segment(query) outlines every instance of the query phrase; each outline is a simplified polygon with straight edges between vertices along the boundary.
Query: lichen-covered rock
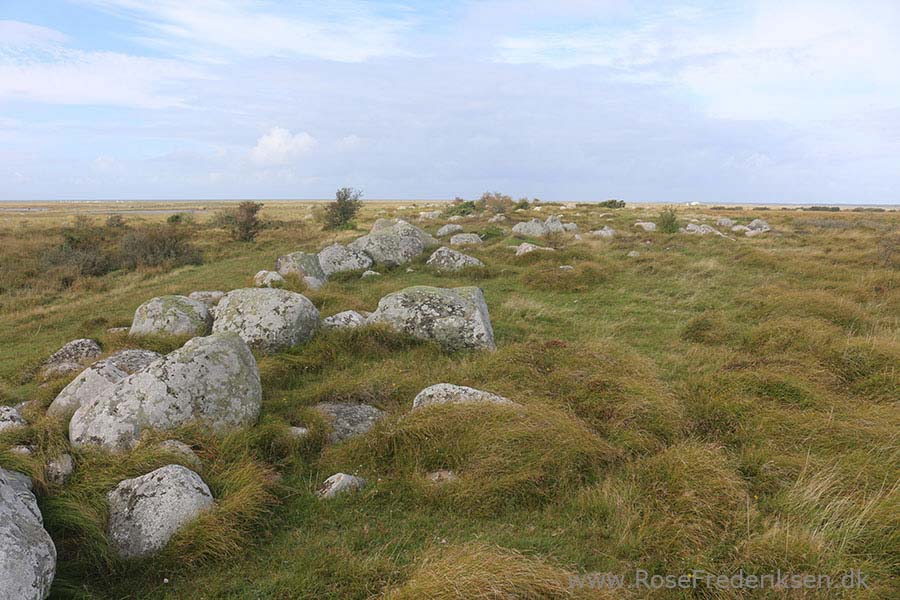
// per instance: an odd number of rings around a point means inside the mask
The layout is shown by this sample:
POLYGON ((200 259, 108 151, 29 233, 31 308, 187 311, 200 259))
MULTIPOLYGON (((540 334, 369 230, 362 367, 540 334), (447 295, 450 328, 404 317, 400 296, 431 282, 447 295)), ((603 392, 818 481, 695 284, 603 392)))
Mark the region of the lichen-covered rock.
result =
POLYGON ((162 549, 177 531, 195 519, 204 511, 213 506, 214 500, 208 487, 198 474, 180 465, 167 465, 142 476, 120 482, 107 496, 109 511, 108 533, 111 546, 121 557, 134 558, 150 555, 162 549))
POLYGON ((516 247, 515 256, 521 256, 527 254, 534 251, 554 251, 554 249, 552 248, 538 246, 527 242, 525 242, 516 247))
POLYGON ((340 244, 333 244, 321 250, 318 254, 318 260, 321 268, 326 278, 335 273, 353 271, 361 271, 369 269, 373 264, 371 257, 361 251, 344 246, 340 244))
POLYGON ((191 339, 181 348, 155 361, 142 370, 118 382, 110 392, 84 403, 73 415, 69 425, 70 442, 75 446, 100 445, 116 451, 132 447, 145 429, 169 430, 194 421, 216 431, 253 424, 257 420, 261 403, 261 386, 256 362, 247 344, 235 333, 223 332, 191 339))
POLYGON ((314 409, 323 414, 332 428, 329 438, 330 443, 337 443, 354 436, 363 434, 370 430, 378 420, 384 417, 384 411, 369 405, 356 403, 323 402, 314 406, 314 409))
POLYGON ((419 219, 424 220, 430 220, 439 218, 442 213, 438 209, 434 211, 427 211, 419 212, 419 219))
POLYGON ((0 432, 23 426, 27 424, 17 408, 9 406, 0 406, 0 432))
POLYGON ((212 321, 212 317, 206 304, 200 301, 177 295, 169 295, 153 298, 140 305, 135 312, 129 335, 134 336, 151 335, 200 336, 208 334, 212 321))
POLYGON ((578 225, 575 223, 567 222, 569 223, 563 223, 563 227, 566 232, 577 232, 578 230, 578 225))
POLYGON ((94 340, 82 338, 70 341, 50 356, 43 364, 41 368, 41 375, 46 378, 63 376, 81 371, 85 365, 92 361, 102 353, 99 343, 94 340))
POLYGON ((430 256, 426 264, 441 272, 452 272, 460 270, 467 267, 483 267, 484 263, 478 259, 447 247, 441 247, 430 256))
POLYGON ((450 239, 450 244, 454 246, 469 245, 479 245, 483 243, 483 240, 477 234, 471 233, 461 233, 453 235, 450 239))
POLYGON ((313 336, 319 324, 319 313, 311 301, 301 294, 281 289, 271 288, 246 288, 229 292, 220 302, 216 309, 217 315, 213 328, 213 333, 228 332, 238 333, 250 346, 266 352, 276 352, 309 341, 313 336))
POLYGON ((493 333, 488 311, 482 290, 476 287, 464 287, 449 289, 426 286, 415 286, 387 295, 380 300, 377 309, 369 320, 373 322, 384 322, 417 338, 437 341, 445 350, 452 351, 467 349, 495 349, 493 333))
POLYGON ((564 225, 561 220, 559 216, 550 216, 545 220, 544 224, 545 228, 548 233, 561 233, 566 230, 564 225))
POLYGON ((516 235, 526 237, 545 237, 549 232, 544 222, 538 219, 534 218, 529 221, 518 223, 512 227, 512 232, 516 235))
POLYGON ((176 439, 168 439, 159 443, 158 447, 164 451, 179 455, 185 459, 196 470, 202 469, 202 463, 200 459, 190 446, 176 439))
POLYGON ((747 228, 744 232, 746 236, 751 237, 763 234, 771 231, 768 222, 762 219, 754 219, 748 224, 747 228))
POLYGON ((47 415, 62 417, 69 417, 86 401, 97 398, 109 393, 120 380, 142 369, 162 356, 156 352, 140 349, 123 350, 95 363, 83 371, 61 391, 47 409, 47 415))
POLYGON ((489 219, 488 222, 491 223, 499 223, 504 222, 508 219, 505 215, 501 214, 497 214, 489 219))
POLYGON ((601 238, 612 238, 616 235, 616 231, 612 228, 607 225, 605 225, 602 229, 590 231, 590 235, 594 237, 601 238))
POLYGON ((377 263, 393 266, 406 264, 424 252, 427 248, 438 245, 437 240, 423 230, 402 220, 388 226, 378 228, 374 227, 370 233, 354 241, 349 245, 350 249, 363 252, 369 256, 377 263))
POLYGON ((351 310, 347 310, 323 319, 322 326, 326 329, 342 329, 359 327, 367 324, 367 317, 356 311, 351 310))
POLYGON ((211 309, 215 307, 224 295, 225 291, 193 291, 188 296, 190 299, 202 302, 207 305, 207 307, 211 309))
POLYGON ((436 237, 443 237, 454 234, 459 233, 463 231, 463 227, 458 224, 446 224, 437 230, 436 237))
POLYGON ((64 453, 49 461, 45 470, 47 479, 50 482, 57 485, 63 485, 67 482, 74 470, 74 462, 72 457, 69 453, 64 453))
POLYGON ((360 490, 365 486, 366 482, 364 479, 354 476, 342 473, 337 473, 326 479, 316 492, 318 496, 323 499, 330 499, 342 494, 360 490))
POLYGON ((723 235, 723 234, 711 226, 706 224, 689 223, 684 228, 683 232, 686 233, 696 235, 709 235, 707 234, 723 235))
POLYGON ((515 404, 507 398, 488 392, 469 387, 445 383, 440 383, 428 387, 419 392, 413 400, 413 408, 444 404, 479 403, 510 404, 515 404))
POLYGON ((56 568, 56 549, 51 538, 43 526, 42 517, 35 498, 30 489, 30 479, 0 468, 0 597, 15 600, 42 600, 49 595, 56 568))
POLYGON ((305 277, 310 277, 324 281, 326 276, 322 269, 317 255, 299 251, 278 257, 275 264, 275 270, 283 276, 293 274, 302 279, 305 277))
POLYGON ((719 217, 716 222, 716 226, 727 227, 731 227, 735 224, 733 220, 727 217, 719 217))
POLYGON ((285 281, 284 277, 279 273, 275 271, 261 270, 254 275, 254 285, 258 287, 277 287, 283 285, 285 281))
POLYGON ((651 232, 656 231, 657 227, 655 223, 651 222, 639 221, 633 225, 642 229, 647 232, 651 232))

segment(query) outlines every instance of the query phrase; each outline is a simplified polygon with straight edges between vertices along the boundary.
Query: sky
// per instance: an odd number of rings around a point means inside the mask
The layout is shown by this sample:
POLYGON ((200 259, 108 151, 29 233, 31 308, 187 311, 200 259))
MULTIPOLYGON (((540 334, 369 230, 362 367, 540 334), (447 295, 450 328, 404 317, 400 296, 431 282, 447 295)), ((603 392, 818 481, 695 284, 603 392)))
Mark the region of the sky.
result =
POLYGON ((0 0, 0 200, 61 199, 124 199, 327 198, 343 185, 362 189, 366 198, 416 199, 475 198, 486 190, 559 201, 623 200, 637 202, 900 204, 900 0, 474 0, 442 1, 164 0, 0 0))

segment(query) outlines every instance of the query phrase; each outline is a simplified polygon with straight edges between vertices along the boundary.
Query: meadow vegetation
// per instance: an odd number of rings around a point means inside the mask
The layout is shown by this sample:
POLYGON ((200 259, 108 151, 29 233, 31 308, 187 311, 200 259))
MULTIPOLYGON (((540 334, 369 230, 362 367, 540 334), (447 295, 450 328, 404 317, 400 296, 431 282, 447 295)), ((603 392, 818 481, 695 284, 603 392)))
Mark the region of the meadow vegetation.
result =
MULTIPOLYGON (((413 285, 480 286, 485 291, 498 350, 452 354, 381 327, 321 332, 312 343, 258 359, 264 394, 260 425, 218 437, 187 426, 176 435, 195 449, 217 504, 153 558, 129 562, 113 557, 106 538, 105 493, 119 481, 183 459, 147 439, 125 456, 68 447, 65 424, 42 413, 68 379, 40 380, 39 364, 66 341, 94 337, 108 354, 138 342, 107 329, 129 325, 136 306, 156 295, 246 287, 281 254, 352 240, 382 215, 415 219, 426 203, 366 203, 339 227, 324 230, 310 203, 266 202, 251 242, 236 240, 220 212, 229 205, 190 205, 156 213, 76 217, 70 205, 51 205, 46 212, 0 213, 0 405, 36 400, 26 411, 30 426, 0 434, 0 465, 32 475, 45 523, 60 553, 54 595, 61 598, 737 598, 757 595, 716 590, 589 590, 570 587, 571 575, 595 572, 714 573, 839 573, 858 568, 868 575, 869 590, 803 591, 796 598, 896 598, 900 592, 900 411, 900 289, 899 212, 828 211, 827 219, 791 210, 634 207, 530 203, 519 211, 510 197, 491 193, 480 200, 437 206, 470 232, 484 233, 485 244, 465 250, 487 266, 441 275, 424 265, 427 253, 408 268, 379 268, 381 277, 334 276, 320 290, 307 290, 293 277, 285 285, 308 296, 325 317, 346 309, 371 310, 388 293, 413 285), (322 401, 365 402, 388 412, 367 435, 329 446, 326 425, 310 406, 322 401), (578 224, 585 239, 529 240, 558 249, 514 257, 512 222, 559 213, 578 224), (438 381, 467 385, 500 394, 523 406, 443 406, 409 412, 415 393, 438 381), (762 216, 774 231, 754 238, 669 234, 660 221, 715 223, 723 215, 743 224, 762 216), (317 484, 336 471, 359 474, 371 482, 361 492, 322 502, 314 494, 317 484), (77 468, 65 487, 48 480, 45 463, 63 450, 73 454, 77 468), (437 487, 424 476, 435 469, 453 469, 459 479, 437 487), (595 239, 586 233, 607 224, 620 232, 613 239, 595 239), (662 230, 650 234, 632 226, 636 220, 656 221, 662 230), (308 438, 291 437, 289 426, 310 427, 308 438), (30 456, 12 450, 23 443, 35 448, 30 456), (487 220, 503 211, 509 220, 498 225, 487 220)), ((159 338, 140 342, 142 347, 169 352, 185 340, 159 338)), ((445 218, 417 223, 434 234, 445 218)))

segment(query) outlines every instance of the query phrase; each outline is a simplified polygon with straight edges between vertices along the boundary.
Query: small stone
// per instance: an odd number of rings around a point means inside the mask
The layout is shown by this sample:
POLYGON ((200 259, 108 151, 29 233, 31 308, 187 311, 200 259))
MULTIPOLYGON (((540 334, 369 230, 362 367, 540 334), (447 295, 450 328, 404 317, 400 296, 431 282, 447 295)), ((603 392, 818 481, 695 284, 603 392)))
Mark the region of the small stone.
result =
POLYGON ((527 254, 534 251, 554 251, 553 248, 542 247, 526 242, 519 245, 516 249, 515 256, 521 256, 527 254))
POLYGON ((197 291, 191 292, 188 296, 190 299, 202 302, 207 305, 210 309, 214 308, 225 294, 225 292, 215 290, 217 291, 197 291))
POLYGON ((632 250, 631 252, 630 250, 627 254, 628 257, 635 258, 640 256, 640 254, 638 251, 632 250))
POLYGON ((454 272, 469 267, 483 267, 484 263, 476 258, 462 253, 447 247, 441 247, 430 256, 426 264, 438 271, 443 272, 454 272))
POLYGON ((617 232, 612 228, 606 225, 604 227, 598 230, 594 230, 589 233, 594 237, 601 238, 611 238, 615 236, 617 232))
POLYGON ((58 457, 49 461, 46 470, 47 479, 52 483, 58 485, 64 485, 69 479, 74 469, 74 464, 72 456, 68 453, 64 453, 58 457))
POLYGON ((656 224, 652 222, 639 221, 634 224, 635 227, 639 227, 647 232, 654 232, 657 228, 656 224))
POLYGON ((454 234, 459 233, 463 231, 463 226, 456 224, 447 224, 438 229, 436 233, 436 237, 443 237, 454 234))
POLYGON ((260 270, 254 275, 254 285, 257 287, 277 287, 281 286, 286 282, 283 276, 276 271, 260 270))
POLYGON ((27 423, 16 408, 8 406, 0 406, 0 432, 9 430, 27 425, 27 423))
POLYGON ((329 435, 329 442, 334 444, 367 432, 385 415, 384 411, 372 406, 359 403, 321 402, 313 407, 325 417, 332 429, 329 435))
POLYGON ((561 270, 569 271, 574 270, 574 267, 571 265, 562 265, 558 268, 561 270))
POLYGON ((290 426, 289 431, 290 435, 295 438, 304 438, 308 436, 310 432, 308 428, 300 426, 290 426))
POLYGON ((356 311, 350 310, 346 310, 324 319, 322 324, 324 329, 343 329, 360 327, 367 324, 367 318, 363 315, 356 311))
POLYGON ((332 244, 319 252, 317 256, 319 261, 320 266, 326 278, 336 273, 354 271, 359 271, 369 269, 373 264, 372 260, 366 253, 338 244, 332 244))
POLYGON ((413 400, 413 409, 429 406, 445 404, 490 403, 511 405, 515 403, 504 397, 488 392, 469 387, 446 383, 440 383, 428 387, 419 392, 413 400))
POLYGON ((366 278, 379 276, 381 275, 379 272, 371 270, 366 270, 368 271, 363 272, 361 276, 361 278, 366 278))
POLYGON ((175 439, 169 439, 159 443, 158 446, 162 450, 183 456, 187 461, 192 466, 194 470, 199 470, 203 467, 202 462, 191 447, 185 443, 175 439))
POLYGON ((317 491, 317 495, 323 499, 330 499, 342 494, 360 490, 365 486, 366 482, 364 479, 343 473, 337 473, 326 479, 317 491))
POLYGON ((458 480, 458 478, 452 470, 441 469, 427 474, 426 477, 428 481, 434 484, 440 484, 451 483, 458 480))
POLYGON ((462 233, 453 235, 450 239, 450 243, 452 246, 473 245, 479 245, 483 244, 483 240, 476 234, 472 233, 462 233))

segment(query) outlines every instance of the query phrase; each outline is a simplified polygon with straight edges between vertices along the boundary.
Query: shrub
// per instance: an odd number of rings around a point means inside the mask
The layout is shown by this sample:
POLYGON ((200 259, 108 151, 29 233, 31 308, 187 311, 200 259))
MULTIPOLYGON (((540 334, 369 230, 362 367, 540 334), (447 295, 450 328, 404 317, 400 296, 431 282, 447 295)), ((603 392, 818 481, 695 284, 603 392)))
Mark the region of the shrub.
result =
POLYGON ((134 269, 140 267, 152 267, 165 265, 175 267, 190 264, 200 264, 202 260, 199 251, 190 243, 188 231, 171 225, 161 225, 132 230, 125 234, 121 242, 121 263, 125 268, 134 269))
POLYGON ((657 225, 660 231, 664 233, 678 233, 679 227, 675 208, 671 206, 666 206, 661 212, 657 221, 657 225))
POLYGON ((625 207, 626 203, 623 201, 615 199, 611 199, 597 203, 599 207, 616 209, 625 207))
POLYGON ((325 229, 333 230, 340 229, 352 229, 355 225, 353 220, 362 207, 362 192, 349 187, 344 187, 337 190, 335 200, 327 205, 323 216, 325 229))
POLYGON ((498 192, 485 192, 475 204, 476 208, 496 213, 502 213, 510 210, 513 206, 513 201, 511 197, 505 194, 498 192))
POLYGON ((250 201, 244 201, 239 204, 233 215, 233 220, 230 224, 233 238, 238 241, 243 241, 248 242, 254 240, 262 228, 262 224, 259 219, 257 213, 263 208, 263 204, 250 201))
POLYGON ((107 229, 123 229, 127 227, 127 224, 125 220, 122 216, 117 214, 113 214, 108 217, 105 225, 107 229))
POLYGON ((472 201, 460 201, 459 203, 455 202, 443 212, 443 217, 458 216, 467 216, 472 214, 476 209, 476 204, 472 201))
POLYGON ((186 213, 176 213, 171 215, 167 219, 167 223, 172 224, 189 224, 193 222, 193 218, 190 214, 186 213))
POLYGON ((883 238, 878 241, 876 247, 878 260, 881 265, 890 268, 897 267, 900 263, 900 234, 895 234, 883 238))

